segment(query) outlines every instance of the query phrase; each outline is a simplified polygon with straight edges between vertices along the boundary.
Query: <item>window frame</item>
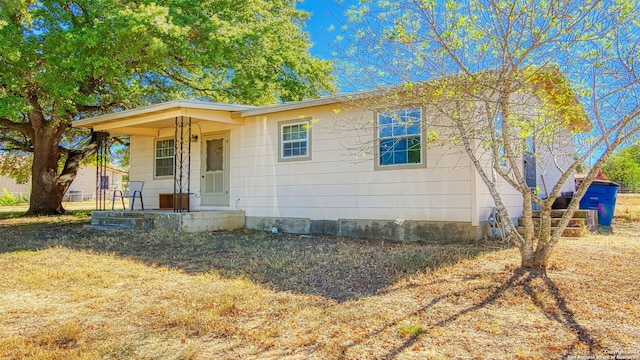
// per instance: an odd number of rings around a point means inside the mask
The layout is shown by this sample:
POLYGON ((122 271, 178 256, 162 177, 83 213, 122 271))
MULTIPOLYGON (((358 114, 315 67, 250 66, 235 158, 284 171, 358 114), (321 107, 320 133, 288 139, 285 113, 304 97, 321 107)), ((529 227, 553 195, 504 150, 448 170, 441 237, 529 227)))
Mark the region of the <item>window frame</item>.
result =
POLYGON ((423 168, 427 168, 425 138, 425 122, 424 107, 417 105, 410 105, 388 108, 379 109, 374 111, 374 125, 375 151, 374 170, 389 170, 402 169, 423 168), (380 115, 385 114, 389 114, 400 111, 412 110, 417 108, 420 112, 420 121, 418 134, 420 146, 420 162, 415 163, 381 164, 382 156, 380 149, 381 147, 381 141, 384 139, 395 139, 412 138, 417 135, 406 136, 408 135, 401 136, 381 137, 380 134, 380 115))
POLYGON ((174 177, 175 165, 175 139, 170 137, 165 138, 158 138, 154 139, 154 144, 153 171, 154 179, 171 179, 174 177), (158 159, 167 159, 172 158, 172 173, 169 175, 158 175, 158 171, 157 162, 158 159), (173 154, 169 156, 157 157, 158 148, 158 143, 164 141, 168 140, 173 141, 173 147, 171 148, 173 154))
MULTIPOLYGON (((502 140, 502 136, 503 118, 501 112, 497 112, 494 116, 493 124, 494 128, 494 134, 496 138, 502 140)), ((498 165, 501 169, 507 169, 509 166, 508 159, 506 155, 506 152, 504 144, 500 144, 498 150, 498 154, 499 158, 497 159, 498 165)))
POLYGON ((312 135, 311 126, 311 118, 303 118, 305 119, 300 119, 278 122, 278 162, 305 161, 312 159, 311 152, 312 135), (290 143, 303 142, 305 139, 285 140, 283 139, 284 135, 283 133, 285 127, 290 127, 296 125, 301 125, 306 126, 306 151, 306 155, 284 156, 285 148, 284 150, 285 144, 290 143))

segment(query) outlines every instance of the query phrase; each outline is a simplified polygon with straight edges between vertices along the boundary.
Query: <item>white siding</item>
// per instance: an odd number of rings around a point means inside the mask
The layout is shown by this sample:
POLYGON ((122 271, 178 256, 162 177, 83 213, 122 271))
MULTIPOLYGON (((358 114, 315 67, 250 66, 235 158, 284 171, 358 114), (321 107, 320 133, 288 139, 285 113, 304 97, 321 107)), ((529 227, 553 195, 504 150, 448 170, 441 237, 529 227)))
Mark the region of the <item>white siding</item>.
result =
MULTIPOLYGON (((95 200, 96 196, 96 180, 97 174, 96 169, 96 165, 88 164, 80 167, 74 180, 68 188, 64 198, 65 201, 79 201, 81 196, 83 201, 88 201, 95 200)), ((123 173, 114 169, 107 168, 106 174, 109 178, 109 188, 106 194, 108 200, 111 200, 114 189, 122 189, 122 179, 123 173)))
POLYGON ((26 184, 20 184, 13 178, 6 176, 0 175, 0 197, 5 189, 6 191, 17 199, 21 196, 29 200, 31 189, 31 183, 30 179, 26 184))
POLYGON ((426 151, 426 168, 410 169, 374 170, 374 156, 368 152, 366 160, 358 159, 353 150, 373 141, 373 127, 358 132, 346 130, 343 124, 355 117, 373 120, 373 114, 369 112, 348 113, 336 115, 331 107, 324 107, 308 113, 296 112, 274 114, 247 119, 243 128, 231 132, 232 151, 231 156, 231 203, 246 211, 247 216, 280 217, 300 217, 320 220, 353 219, 397 219, 432 221, 471 221, 471 195, 469 161, 457 154, 444 153, 439 146, 426 151), (297 119, 307 117, 312 118, 312 160, 287 162, 278 162, 278 122, 297 119))
MULTIPOLYGON (((561 176, 569 167, 574 162, 575 146, 573 137, 569 131, 562 129, 557 136, 552 146, 541 144, 537 144, 537 151, 540 155, 536 162, 538 179, 538 185, 540 189, 540 196, 548 197, 548 193, 552 192, 554 187, 559 181, 561 176), (544 184, 542 180, 544 177, 544 184)), ((557 195, 560 196, 562 192, 571 192, 575 191, 575 182, 573 173, 567 180, 561 184, 560 191, 557 195)))
MULTIPOLYGON (((373 112, 347 109, 337 114, 332 105, 257 116, 244 119, 244 126, 202 121, 193 125, 192 131, 199 139, 191 144, 191 210, 223 209, 219 207, 199 206, 201 149, 203 135, 222 132, 229 132, 230 170, 230 205, 224 208, 245 210, 248 217, 292 217, 319 220, 358 219, 387 220, 401 218, 408 220, 470 222, 475 225, 487 220, 494 203, 486 187, 461 148, 436 144, 425 151, 424 168, 374 170, 373 137, 373 112), (312 118, 311 160, 278 162, 278 122, 312 118)), ((173 192, 173 179, 154 179, 154 144, 157 139, 174 137, 174 128, 158 129, 157 137, 131 136, 131 180, 145 181, 144 197, 146 208, 158 208, 158 194, 173 192)), ((503 181, 498 187, 513 219, 521 215, 522 196, 503 181)), ((544 173, 548 189, 557 181, 557 174, 549 165, 557 162, 539 161, 539 174, 544 173)))

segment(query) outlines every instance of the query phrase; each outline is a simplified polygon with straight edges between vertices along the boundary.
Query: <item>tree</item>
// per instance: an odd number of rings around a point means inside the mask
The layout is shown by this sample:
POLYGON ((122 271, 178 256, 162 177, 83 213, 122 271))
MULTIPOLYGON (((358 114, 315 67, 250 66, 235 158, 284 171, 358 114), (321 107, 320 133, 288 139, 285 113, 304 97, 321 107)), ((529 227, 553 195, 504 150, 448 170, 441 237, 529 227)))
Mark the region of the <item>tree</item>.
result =
POLYGON ((176 98, 199 98, 214 101, 261 105, 316 96, 334 89, 331 63, 310 57, 309 38, 302 30, 307 14, 295 9, 295 0, 256 0, 222 1, 167 0, 149 1, 88 0, 69 1, 47 0, 2 0, 0 17, 0 149, 33 153, 32 180, 33 187, 28 214, 55 214, 64 212, 61 203, 62 196, 74 178, 81 160, 96 152, 95 136, 70 127, 72 120, 176 98))
POLYGON ((361 1, 347 12, 349 19, 341 39, 351 39, 343 51, 349 72, 358 71, 352 86, 369 79, 368 86, 403 84, 390 90, 391 98, 399 92, 426 107, 437 123, 428 137, 464 149, 492 196, 504 227, 509 230, 511 242, 519 249, 523 268, 545 269, 552 252, 598 169, 615 150, 631 143, 640 131, 640 84, 638 73, 640 38, 638 1, 603 2, 596 0, 505 1, 501 0, 407 0, 398 2, 382 1, 361 1), (563 183, 568 181, 578 166, 593 160, 592 169, 575 195, 559 225, 551 227, 551 209, 563 183), (530 189, 522 165, 523 157, 555 166, 561 174, 558 183, 547 189, 546 199, 538 195, 540 189, 530 189), (515 189, 522 198, 524 235, 518 234, 511 220, 500 189, 503 184, 515 189), (540 230, 534 227, 533 206, 541 207, 540 230), (575 139, 580 143, 577 156, 571 142, 575 139))
POLYGON ((622 187, 630 190, 636 192, 640 191, 640 144, 635 144, 616 153, 607 160, 603 165, 603 170, 608 179, 620 183, 622 187))

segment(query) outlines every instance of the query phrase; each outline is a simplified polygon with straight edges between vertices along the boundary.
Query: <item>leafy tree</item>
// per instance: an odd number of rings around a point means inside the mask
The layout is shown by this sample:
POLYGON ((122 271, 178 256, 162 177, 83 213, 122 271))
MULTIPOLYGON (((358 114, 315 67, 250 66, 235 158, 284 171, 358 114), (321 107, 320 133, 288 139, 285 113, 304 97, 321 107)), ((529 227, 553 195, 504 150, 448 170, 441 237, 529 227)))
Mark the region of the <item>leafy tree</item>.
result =
POLYGON ((32 157, 27 154, 0 154, 0 175, 8 176, 21 183, 27 183, 31 175, 32 157))
POLYGON ((495 0, 431 0, 371 1, 363 0, 350 8, 342 39, 351 39, 343 51, 349 72, 356 72, 354 87, 364 83, 369 87, 401 83, 400 87, 390 88, 388 101, 397 103, 400 91, 414 103, 422 103, 429 115, 429 139, 437 139, 438 144, 449 143, 452 149, 463 149, 487 187, 501 216, 502 225, 510 231, 510 239, 520 251, 522 268, 545 269, 552 252, 598 169, 615 150, 632 142, 640 130, 640 83, 638 73, 640 38, 640 5, 637 0, 606 2, 595 0, 527 0, 517 1, 495 0), (592 170, 576 193, 559 225, 551 228, 551 205, 577 168, 591 158, 594 162, 592 170), (547 189, 546 198, 536 196, 541 189, 530 190, 522 164, 523 157, 555 167, 561 174, 558 183, 547 189), (522 199, 524 234, 520 236, 511 221, 503 195, 505 186, 518 192, 522 199), (540 230, 534 228, 533 205, 541 207, 540 230), (574 157, 573 139, 578 140, 578 155, 574 157))
POLYGON ((632 191, 636 192, 640 191, 640 144, 635 144, 616 153, 607 160, 602 167, 605 174, 610 180, 620 183, 622 187, 626 188, 632 191))
POLYGON ((32 180, 33 187, 28 214, 62 214, 61 198, 76 175, 80 161, 96 151, 96 139, 83 130, 69 128, 74 119, 176 98, 199 98, 214 101, 261 105, 316 96, 333 89, 331 63, 310 57, 308 36, 301 29, 308 14, 295 9, 296 0, 243 0, 233 1, 211 0, 156 0, 152 1, 88 0, 2 0, 0 15, 0 148, 33 153, 32 180))

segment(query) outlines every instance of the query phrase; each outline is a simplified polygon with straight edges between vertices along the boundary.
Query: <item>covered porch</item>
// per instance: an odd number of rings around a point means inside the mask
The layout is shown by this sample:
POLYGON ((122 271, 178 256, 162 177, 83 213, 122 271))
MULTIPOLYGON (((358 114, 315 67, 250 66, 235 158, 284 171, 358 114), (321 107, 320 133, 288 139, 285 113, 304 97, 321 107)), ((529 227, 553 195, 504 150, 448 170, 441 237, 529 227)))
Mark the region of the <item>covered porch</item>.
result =
MULTIPOLYGON (((96 176, 96 210, 92 214, 92 223, 94 227, 124 228, 140 230, 201 231, 230 230, 244 227, 244 212, 230 205, 230 154, 229 139, 231 132, 241 128, 245 120, 238 114, 252 107, 205 102, 178 100, 76 121, 72 126, 91 128, 98 138, 98 156, 96 176), (127 206, 125 210, 111 210, 113 199, 104 182, 104 170, 109 165, 110 138, 128 136, 130 144, 130 182, 143 183, 142 200, 136 199, 132 207, 127 206)), ((122 208, 119 197, 115 199, 115 209, 122 208)))

